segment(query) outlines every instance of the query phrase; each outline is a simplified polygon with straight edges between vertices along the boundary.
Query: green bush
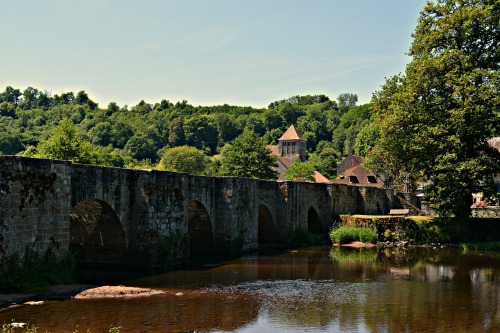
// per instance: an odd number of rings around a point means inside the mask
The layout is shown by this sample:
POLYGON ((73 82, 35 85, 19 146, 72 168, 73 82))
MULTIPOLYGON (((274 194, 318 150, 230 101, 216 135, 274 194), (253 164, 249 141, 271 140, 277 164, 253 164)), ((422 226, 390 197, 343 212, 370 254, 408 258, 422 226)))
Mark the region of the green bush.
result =
POLYGON ((332 229, 330 233, 330 238, 333 243, 345 244, 356 241, 360 241, 366 243, 373 243, 377 242, 378 238, 377 231, 371 228, 355 228, 342 226, 336 229, 332 229))

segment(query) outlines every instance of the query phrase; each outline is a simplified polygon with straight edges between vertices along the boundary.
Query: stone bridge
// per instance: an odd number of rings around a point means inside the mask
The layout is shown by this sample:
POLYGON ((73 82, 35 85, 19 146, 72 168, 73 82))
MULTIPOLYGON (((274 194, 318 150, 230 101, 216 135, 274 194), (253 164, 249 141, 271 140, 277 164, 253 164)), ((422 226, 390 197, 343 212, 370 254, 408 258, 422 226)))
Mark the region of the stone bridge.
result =
POLYGON ((155 267, 186 259, 194 253, 212 250, 227 251, 251 251, 266 243, 286 243, 299 231, 308 231, 326 236, 338 214, 355 213, 378 214, 388 213, 396 201, 392 190, 332 184, 266 181, 232 177, 204 177, 172 172, 131 170, 76 164, 65 161, 26 158, 13 156, 0 156, 0 264, 13 255, 23 256, 28 251, 42 252, 51 249, 62 254, 72 249, 82 261, 93 263, 111 263, 138 264, 155 267))

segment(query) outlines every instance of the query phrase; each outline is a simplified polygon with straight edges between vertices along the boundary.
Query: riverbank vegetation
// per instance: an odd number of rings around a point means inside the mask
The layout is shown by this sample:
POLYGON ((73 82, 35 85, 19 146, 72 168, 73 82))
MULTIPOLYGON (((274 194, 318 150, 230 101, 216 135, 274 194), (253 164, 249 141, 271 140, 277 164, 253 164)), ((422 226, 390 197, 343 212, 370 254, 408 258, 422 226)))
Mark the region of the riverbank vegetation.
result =
POLYGON ((342 225, 331 230, 330 238, 333 243, 344 243, 356 241, 365 242, 362 237, 366 229, 375 231, 376 238, 368 243, 392 242, 418 245, 441 244, 461 244, 463 248, 468 249, 500 250, 500 243, 496 240, 500 239, 500 220, 493 218, 471 218, 465 222, 454 218, 412 216, 404 217, 357 215, 341 215, 342 225))
POLYGON ((350 243, 355 241, 359 241, 365 243, 376 243, 378 239, 378 235, 376 229, 368 227, 359 227, 355 228, 342 226, 340 228, 334 229, 330 232, 330 238, 333 243, 340 244, 345 244, 350 243))
POLYGON ((51 285, 62 284, 71 282, 76 263, 74 256, 70 252, 64 257, 58 257, 50 248, 42 254, 33 251, 27 251, 22 259, 17 255, 10 256, 5 263, 2 263, 2 273, 0 276, 0 293, 4 292, 11 293, 15 291, 38 290, 43 289, 51 285))

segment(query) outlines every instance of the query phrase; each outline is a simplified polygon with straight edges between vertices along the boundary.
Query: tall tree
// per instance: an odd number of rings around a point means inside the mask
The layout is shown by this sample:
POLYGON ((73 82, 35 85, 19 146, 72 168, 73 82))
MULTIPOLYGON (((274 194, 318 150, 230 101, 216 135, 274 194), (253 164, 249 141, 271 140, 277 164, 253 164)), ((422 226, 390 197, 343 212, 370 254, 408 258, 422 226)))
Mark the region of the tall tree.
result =
POLYGON ((67 160, 79 163, 94 164, 98 164, 98 152, 97 148, 87 141, 85 141, 79 137, 76 127, 68 118, 64 118, 60 122, 52 131, 49 137, 46 141, 40 143, 38 150, 40 157, 55 159, 67 160))
POLYGON ((175 147, 167 149, 163 155, 156 169, 178 172, 184 172, 195 175, 201 175, 205 174, 206 169, 210 161, 208 157, 200 150, 194 147, 186 146, 175 147))
POLYGON ((277 179, 277 173, 272 169, 275 165, 275 157, 270 155, 271 151, 266 146, 265 142, 253 132, 249 131, 244 131, 242 135, 237 138, 229 145, 224 146, 221 153, 220 165, 220 169, 219 173, 222 175, 263 179, 277 179))
POLYGON ((389 79, 381 91, 375 94, 372 101, 381 121, 381 136, 378 153, 387 160, 414 175, 419 174, 433 181, 427 189, 427 199, 444 215, 452 214, 461 219, 469 218, 472 193, 482 191, 486 180, 500 163, 499 154, 488 146, 487 140, 496 134, 500 125, 499 109, 500 105, 500 2, 493 0, 439 0, 427 4, 421 13, 409 54, 413 58, 404 75, 389 79))

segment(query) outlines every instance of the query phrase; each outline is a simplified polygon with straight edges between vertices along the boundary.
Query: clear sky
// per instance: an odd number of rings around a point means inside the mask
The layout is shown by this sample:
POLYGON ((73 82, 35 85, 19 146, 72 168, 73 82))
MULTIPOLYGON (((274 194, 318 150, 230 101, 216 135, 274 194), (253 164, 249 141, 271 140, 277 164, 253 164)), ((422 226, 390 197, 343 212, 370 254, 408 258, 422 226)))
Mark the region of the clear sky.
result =
POLYGON ((121 105, 134 106, 142 99, 151 104, 165 98, 174 103, 186 99, 192 105, 212 105, 225 104, 266 108, 270 102, 296 95, 324 94, 335 100, 340 93, 357 93, 361 104, 369 102, 372 93, 380 88, 386 77, 403 72, 410 58, 406 56, 420 11, 426 0, 116 0, 0 0, 0 91, 9 85, 22 90, 29 86, 59 94, 63 92, 84 90, 102 107, 113 101, 121 105))

